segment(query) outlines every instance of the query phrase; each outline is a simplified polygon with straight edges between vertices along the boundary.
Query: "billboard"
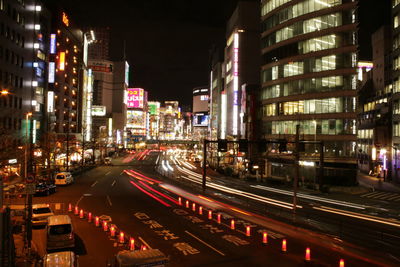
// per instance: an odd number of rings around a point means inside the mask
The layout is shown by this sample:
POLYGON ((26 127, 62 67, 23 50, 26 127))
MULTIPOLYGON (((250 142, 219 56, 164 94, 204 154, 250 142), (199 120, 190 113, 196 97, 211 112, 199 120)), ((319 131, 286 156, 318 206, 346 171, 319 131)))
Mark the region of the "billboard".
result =
POLYGON ((127 120, 126 127, 129 128, 143 128, 143 130, 146 126, 146 119, 145 112, 136 110, 127 110, 127 120))
POLYGON ((113 71, 113 65, 112 63, 97 61, 90 61, 89 64, 88 68, 90 68, 93 70, 91 71, 97 72, 112 73, 113 71))
POLYGON ((105 116, 106 114, 106 106, 92 105, 91 115, 94 116, 105 116))
POLYGON ((149 111, 150 115, 157 115, 159 114, 160 102, 148 102, 149 111))
POLYGON ((195 95, 197 96, 193 96, 193 112, 203 112, 208 111, 209 107, 209 96, 207 95, 195 95))
POLYGON ((193 126, 208 126, 209 122, 209 115, 207 114, 201 113, 197 113, 199 114, 194 114, 193 119, 193 126))
POLYGON ((144 100, 145 96, 144 89, 138 88, 128 88, 127 91, 127 108, 143 108, 144 106, 144 100))

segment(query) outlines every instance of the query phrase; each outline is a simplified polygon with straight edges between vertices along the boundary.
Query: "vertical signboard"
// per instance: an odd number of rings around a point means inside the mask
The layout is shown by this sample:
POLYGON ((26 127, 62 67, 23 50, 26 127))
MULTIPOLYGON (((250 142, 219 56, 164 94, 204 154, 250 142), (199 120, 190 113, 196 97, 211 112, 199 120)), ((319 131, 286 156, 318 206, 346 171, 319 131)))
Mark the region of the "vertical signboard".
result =
POLYGON ((54 112, 54 92, 52 91, 48 91, 47 98, 48 98, 47 101, 47 112, 54 112))
POLYGON ((233 125, 232 129, 233 135, 237 135, 238 133, 238 118, 239 112, 238 108, 239 104, 239 93, 238 95, 239 87, 239 38, 239 34, 235 32, 234 36, 234 40, 233 59, 233 116, 232 121, 233 125))
POLYGON ((56 34, 51 34, 50 37, 50 54, 56 54, 56 34))
POLYGON ((125 85, 128 86, 129 86, 129 66, 128 62, 125 62, 125 85))
POLYGON ((65 69, 65 52, 60 52, 59 57, 59 65, 58 69, 62 71, 66 70, 65 69))
POLYGON ((55 62, 49 62, 48 78, 48 83, 54 83, 55 81, 55 62))

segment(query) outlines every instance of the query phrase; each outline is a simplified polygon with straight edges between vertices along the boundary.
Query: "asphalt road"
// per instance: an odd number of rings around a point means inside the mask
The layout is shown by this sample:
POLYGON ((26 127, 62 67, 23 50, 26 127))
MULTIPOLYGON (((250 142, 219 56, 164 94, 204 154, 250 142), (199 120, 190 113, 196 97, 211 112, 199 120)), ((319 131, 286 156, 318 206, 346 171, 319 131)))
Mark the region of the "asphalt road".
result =
MULTIPOLYGON (((136 173, 129 175, 122 171, 132 169, 146 174, 153 169, 156 155, 151 154, 141 158, 129 156, 121 160, 114 161, 114 166, 105 166, 96 168, 78 177, 75 184, 60 188, 53 196, 33 198, 35 203, 51 203, 55 207, 59 202, 60 213, 68 213, 68 204, 98 216, 107 215, 112 218, 112 222, 128 236, 134 238, 137 246, 141 245, 159 249, 170 257, 170 266, 279 266, 338 266, 340 258, 344 258, 347 266, 376 266, 379 262, 369 262, 368 257, 359 256, 353 251, 343 252, 344 247, 338 242, 329 241, 329 237, 324 238, 309 232, 248 212, 240 205, 234 206, 221 203, 208 203, 197 194, 191 195, 187 193, 161 187, 160 184, 136 173), (304 260, 306 247, 311 248, 311 262, 304 260), (268 244, 262 244, 262 232, 268 232, 268 244), (287 242, 287 251, 282 253, 282 242, 285 238, 287 242), (246 226, 250 226, 252 236, 246 236, 246 226), (230 229, 231 219, 235 219, 235 230, 230 229), (208 210, 212 210, 212 220, 208 219, 208 210), (199 214, 199 205, 203 206, 203 214, 199 214), (217 218, 218 212, 222 215, 220 224, 217 218), (177 202, 180 195, 182 199, 182 206, 177 202), (186 209, 186 200, 190 202, 186 209), (193 202, 196 206, 193 212, 193 202)), ((80 266, 101 266, 119 250, 126 249, 128 244, 119 244, 117 239, 110 237, 110 232, 104 232, 102 228, 95 227, 93 223, 69 213, 73 218, 78 239, 76 252, 79 256, 80 266)), ((34 229, 34 240, 38 243, 40 253, 45 253, 44 229, 34 229)), ((161 180, 159 176, 152 174, 150 178, 161 180)))

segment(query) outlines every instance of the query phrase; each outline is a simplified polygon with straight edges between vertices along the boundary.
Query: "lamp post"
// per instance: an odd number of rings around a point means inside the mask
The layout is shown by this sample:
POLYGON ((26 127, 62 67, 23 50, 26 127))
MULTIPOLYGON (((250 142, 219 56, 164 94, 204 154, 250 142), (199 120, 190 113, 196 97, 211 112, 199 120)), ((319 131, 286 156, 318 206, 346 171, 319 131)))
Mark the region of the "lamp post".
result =
POLYGON ((32 112, 28 112, 25 117, 26 119, 26 130, 25 135, 26 139, 25 144, 25 150, 24 171, 25 178, 26 180, 28 175, 27 171, 27 169, 28 163, 27 165, 28 157, 28 152, 29 138, 29 126, 30 122, 29 117, 33 116, 32 115, 32 112))

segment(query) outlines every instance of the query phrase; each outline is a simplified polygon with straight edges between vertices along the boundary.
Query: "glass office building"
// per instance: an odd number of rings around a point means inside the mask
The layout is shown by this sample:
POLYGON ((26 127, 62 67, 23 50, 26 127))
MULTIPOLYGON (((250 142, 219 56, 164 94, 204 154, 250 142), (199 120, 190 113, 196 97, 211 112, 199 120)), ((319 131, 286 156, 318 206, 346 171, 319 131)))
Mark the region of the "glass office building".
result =
MULTIPOLYGON (((357 47, 356 43, 357 19, 356 15, 357 1, 351 0, 266 0, 261 2, 262 30, 261 44, 262 58, 261 80, 262 88, 260 94, 261 101, 262 135, 266 140, 288 140, 287 152, 279 153, 276 144, 270 144, 267 154, 266 172, 269 177, 289 179, 294 176, 293 168, 284 168, 293 163, 290 156, 295 147, 291 144, 295 139, 296 125, 300 125, 300 141, 324 141, 324 179, 326 183, 335 184, 352 183, 356 177, 356 125, 357 47)), ((300 174, 305 180, 316 181, 319 165, 319 146, 314 145, 305 145, 305 149, 300 156, 300 161, 306 163, 301 166, 300 174)))

